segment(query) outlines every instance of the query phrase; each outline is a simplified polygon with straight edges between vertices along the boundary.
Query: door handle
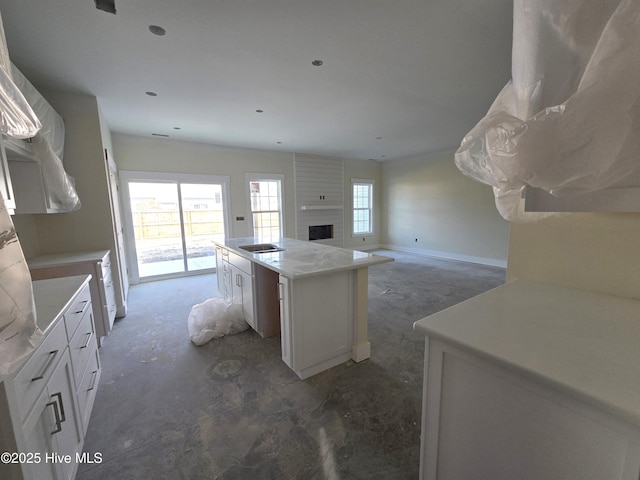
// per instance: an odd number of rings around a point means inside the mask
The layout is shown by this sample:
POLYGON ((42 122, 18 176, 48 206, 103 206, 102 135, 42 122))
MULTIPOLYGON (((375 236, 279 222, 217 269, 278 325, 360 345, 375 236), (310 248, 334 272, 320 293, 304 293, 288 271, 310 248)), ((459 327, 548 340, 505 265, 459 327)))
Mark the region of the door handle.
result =
POLYGON ((284 300, 284 284, 282 283, 278 283, 278 299, 280 300, 284 300))
POLYGON ((240 274, 236 274, 236 286, 241 287, 242 287, 242 276, 240 274))

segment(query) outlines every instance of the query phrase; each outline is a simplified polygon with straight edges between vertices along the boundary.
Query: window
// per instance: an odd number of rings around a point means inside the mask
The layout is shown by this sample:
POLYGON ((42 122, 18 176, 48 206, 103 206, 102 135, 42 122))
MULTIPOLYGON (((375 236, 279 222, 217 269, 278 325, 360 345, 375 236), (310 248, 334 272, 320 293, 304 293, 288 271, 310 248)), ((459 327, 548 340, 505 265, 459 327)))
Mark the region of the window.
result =
POLYGON ((249 196, 251 213, 250 217, 254 236, 259 238, 262 241, 276 241, 283 237, 282 191, 282 175, 258 175, 248 174, 247 176, 249 191, 249 196))
POLYGON ((373 180, 360 180, 352 179, 353 223, 353 235, 367 235, 373 233, 373 180))

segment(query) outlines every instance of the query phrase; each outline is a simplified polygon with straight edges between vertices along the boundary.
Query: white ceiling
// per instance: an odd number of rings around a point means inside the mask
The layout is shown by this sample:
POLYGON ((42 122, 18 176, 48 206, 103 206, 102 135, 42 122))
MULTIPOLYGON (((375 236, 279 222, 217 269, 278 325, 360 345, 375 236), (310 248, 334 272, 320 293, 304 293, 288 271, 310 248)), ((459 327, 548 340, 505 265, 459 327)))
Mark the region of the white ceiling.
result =
POLYGON ((144 136, 167 134, 173 139, 233 146, 353 158, 386 160, 455 147, 485 112, 510 77, 512 0, 116 0, 117 15, 95 9, 94 0, 0 0, 0 6, 11 59, 37 88, 94 94, 111 131, 144 136), (149 32, 149 24, 165 27, 167 35, 157 36, 149 32), (311 65, 317 58, 325 63, 319 67, 311 65), (156 97, 146 95, 147 90, 158 93, 156 97))

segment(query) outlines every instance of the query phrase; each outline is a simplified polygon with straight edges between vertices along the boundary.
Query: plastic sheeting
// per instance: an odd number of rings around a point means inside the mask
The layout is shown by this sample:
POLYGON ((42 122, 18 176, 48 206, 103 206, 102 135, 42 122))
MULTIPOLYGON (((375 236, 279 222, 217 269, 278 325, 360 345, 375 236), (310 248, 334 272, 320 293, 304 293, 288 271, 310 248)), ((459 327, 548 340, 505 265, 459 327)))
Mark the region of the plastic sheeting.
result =
POLYGON ((16 138, 27 138, 31 137, 41 128, 41 124, 37 116, 30 106, 22 93, 13 81, 11 68, 2 21, 0 15, 0 133, 16 138))
POLYGON ((37 328, 32 286, 29 271, 11 219, 4 205, 4 200, 0 194, 0 375, 6 375, 41 343, 43 336, 42 332, 37 328))
POLYGON ((188 330, 191 341, 196 345, 201 346, 208 342, 212 339, 234 334, 247 330, 249 326, 244 317, 242 305, 228 303, 222 298, 214 297, 192 307, 188 320, 188 330))
MULTIPOLYGON (((30 274, 11 218, 5 206, 4 199, 0 194, 0 375, 10 374, 42 341, 43 335, 37 326, 34 300, 30 274)), ((40 123, 22 95, 11 79, 11 70, 2 21, 0 16, 0 132, 17 138, 32 137, 40 127, 40 123)))
POLYGON ((463 140, 455 156, 455 163, 463 173, 493 187, 498 210, 506 220, 523 221, 540 218, 537 214, 523 213, 520 199, 527 185, 543 189, 558 197, 596 191, 619 183, 640 167, 640 1, 633 0, 515 0, 512 63, 512 80, 503 88, 486 115, 463 140))
POLYGON ((81 208, 81 203, 76 191, 73 178, 65 172, 62 161, 64 150, 65 128, 63 119, 51 106, 37 90, 13 64, 12 72, 16 84, 20 89, 42 123, 42 129, 32 137, 32 150, 37 160, 41 163, 48 192, 64 211, 72 211, 81 208))

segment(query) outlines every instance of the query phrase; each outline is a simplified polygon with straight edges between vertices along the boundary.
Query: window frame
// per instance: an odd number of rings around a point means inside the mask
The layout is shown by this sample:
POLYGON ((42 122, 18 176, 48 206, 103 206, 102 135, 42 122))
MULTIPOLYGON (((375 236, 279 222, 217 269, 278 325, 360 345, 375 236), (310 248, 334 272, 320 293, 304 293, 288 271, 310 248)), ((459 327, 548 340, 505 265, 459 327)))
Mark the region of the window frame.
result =
POLYGON ((367 179, 351 178, 351 237, 366 237, 375 235, 374 208, 374 204, 375 180, 371 179, 367 179), (355 232, 355 214, 356 210, 366 210, 362 208, 356 208, 355 205, 354 187, 357 185, 364 185, 369 187, 369 206, 367 210, 369 211, 369 218, 370 230, 367 232, 355 232))
MULTIPOLYGON (((247 195, 247 206, 248 216, 247 214, 249 235, 256 237, 253 219, 254 210, 252 210, 251 195, 251 182, 268 181, 278 181, 279 183, 278 195, 279 209, 279 234, 280 238, 284 238, 285 226, 285 219, 284 184, 284 175, 280 174, 254 173, 247 173, 245 176, 245 183, 247 195)), ((270 240, 275 242, 275 239, 270 240)))

